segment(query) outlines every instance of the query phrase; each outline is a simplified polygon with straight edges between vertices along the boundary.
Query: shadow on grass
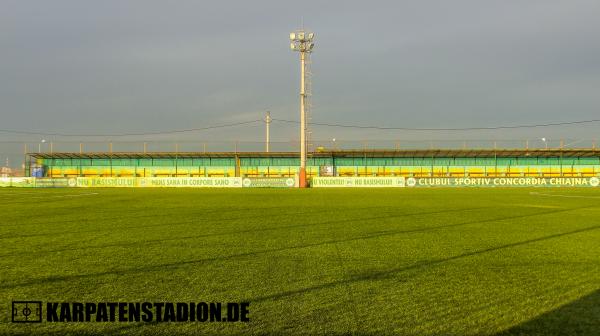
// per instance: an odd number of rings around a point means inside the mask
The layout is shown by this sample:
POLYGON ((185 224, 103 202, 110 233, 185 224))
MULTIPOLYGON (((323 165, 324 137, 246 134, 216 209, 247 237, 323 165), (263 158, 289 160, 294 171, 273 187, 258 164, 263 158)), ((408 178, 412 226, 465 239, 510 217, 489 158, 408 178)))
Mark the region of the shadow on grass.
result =
POLYGON ((594 336, 600 335, 600 289, 575 301, 543 314, 535 318, 518 325, 512 327, 495 335, 496 336, 530 335, 537 336, 563 335, 594 336))
MULTIPOLYGON (((475 208, 466 208, 423 212, 394 214, 378 212, 378 215, 374 217, 355 218, 350 221, 346 219, 321 221, 306 224, 304 223, 271 227, 257 228, 204 234, 178 237, 144 240, 129 242, 87 246, 79 247, 67 247, 59 249, 47 250, 41 250, 34 252, 28 252, 28 255, 39 254, 44 255, 49 253, 102 248, 119 247, 129 247, 143 245, 143 246, 170 241, 176 241, 192 239, 253 233, 283 230, 295 228, 302 228, 332 224, 346 223, 353 221, 370 221, 382 219, 386 219, 441 214, 455 212, 485 209, 489 209, 489 207, 479 207, 475 208)), ((265 216, 264 214, 255 216, 248 216, 222 219, 221 222, 259 218, 288 217, 290 213, 283 213, 281 214, 265 216)), ((162 223, 160 224, 129 227, 125 229, 155 226, 165 226, 172 227, 176 225, 181 225, 194 223, 187 221, 166 224, 162 223)), ((23 251, 19 251, 0 255, 0 257, 8 257, 22 255, 23 251)), ((107 230, 95 230, 90 232, 104 232, 113 233, 113 231, 107 230)), ((334 210, 330 211, 324 211, 320 213, 337 212, 334 210)), ((371 209, 379 209, 382 207, 375 207, 371 209)), ((304 213, 296 214, 291 215, 301 215, 304 213)), ((316 214, 315 212, 305 214, 316 214)), ((45 234, 40 235, 45 237, 45 234)), ((80 245, 80 242, 76 242, 80 245)))
POLYGON ((36 327, 44 327, 46 323, 42 323, 43 324, 27 325, 28 326, 19 325, 19 331, 14 328, 6 335, 21 336, 37 335, 52 336, 81 336, 104 335, 125 335, 134 330, 139 328, 140 324, 130 324, 118 326, 113 328, 99 329, 93 329, 93 324, 88 324, 91 328, 85 329, 80 327, 78 323, 61 323, 60 325, 56 325, 54 329, 38 328, 36 327))
MULTIPOLYGON (((150 224, 128 226, 110 227, 103 227, 98 229, 73 231, 61 231, 19 235, 15 235, 7 234, 0 237, 0 239, 8 239, 38 237, 55 236, 84 233, 103 232, 110 232, 134 229, 154 227, 170 227, 189 224, 200 223, 207 217, 205 215, 227 213, 235 213, 239 212, 243 215, 232 217, 217 218, 220 222, 253 219, 261 219, 265 218, 264 212, 251 216, 243 213, 252 210, 256 210, 256 208, 238 208, 232 209, 205 210, 197 212, 186 213, 186 217, 191 217, 195 219, 168 223, 168 225, 163 222, 150 224)), ((337 209, 329 209, 317 211, 305 209, 301 211, 290 211, 288 207, 269 207, 259 209, 262 211, 281 210, 278 213, 272 214, 268 217, 283 217, 309 215, 320 215, 326 213, 335 213, 340 211, 337 209)), ((155 214, 127 216, 100 218, 93 219, 96 220, 129 219, 138 220, 145 218, 168 218, 173 217, 173 213, 166 214, 155 214)), ((362 211, 367 210, 375 210, 393 208, 388 206, 377 206, 354 209, 362 211)), ((60 222, 49 222, 43 224, 45 225, 60 223, 66 223, 65 220, 60 222)), ((466 209, 452 209, 451 211, 458 211, 466 209)), ((68 222, 73 222, 77 220, 71 220, 68 222)))
POLYGON ((280 300, 291 296, 300 295, 316 291, 335 287, 341 285, 365 281, 373 281, 386 279, 399 273, 422 268, 426 268, 435 266, 449 262, 483 254, 517 247, 529 244, 548 240, 600 229, 599 225, 590 227, 541 237, 514 243, 507 244, 488 248, 453 256, 446 258, 419 262, 409 266, 394 268, 388 270, 371 272, 372 273, 361 274, 350 278, 298 289, 247 299, 246 301, 253 302, 280 300))
MULTIPOLYGON (((54 282, 75 280, 110 275, 120 275, 161 270, 211 262, 230 260, 240 258, 255 257, 259 255, 333 244, 349 242, 417 232, 421 232, 478 223, 494 222, 503 220, 529 217, 534 215, 521 215, 455 224, 409 230, 392 231, 355 237, 294 246, 288 246, 272 249, 247 252, 233 255, 182 261, 117 270, 111 270, 102 272, 83 274, 51 276, 42 278, 34 279, 19 283, 0 283, 0 289, 11 289, 26 286, 44 284, 54 282)), ((256 298, 250 301, 262 301, 280 298, 344 284, 350 282, 381 279, 399 272, 432 265, 489 252, 523 245, 578 233, 600 229, 600 225, 585 228, 523 241, 480 250, 451 257, 445 259, 425 261, 408 267, 397 268, 342 280, 307 288, 256 298)), ((573 209, 544 212, 548 214, 573 210, 573 209)))

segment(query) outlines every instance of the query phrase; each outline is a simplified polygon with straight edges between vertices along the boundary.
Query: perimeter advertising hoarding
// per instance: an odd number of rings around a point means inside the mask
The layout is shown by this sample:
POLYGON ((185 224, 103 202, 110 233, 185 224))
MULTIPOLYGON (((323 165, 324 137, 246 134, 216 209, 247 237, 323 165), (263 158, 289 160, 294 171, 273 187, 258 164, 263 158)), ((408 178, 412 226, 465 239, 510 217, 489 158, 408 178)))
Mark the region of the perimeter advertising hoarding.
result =
POLYGON ((137 187, 137 178, 133 177, 78 177, 69 179, 69 186, 74 187, 137 187))
POLYGON ((58 188, 72 186, 74 185, 69 185, 69 178, 34 178, 34 185, 35 187, 44 188, 49 188, 58 187, 58 188))
POLYGON ((311 187, 318 187, 316 188, 325 187, 405 187, 405 177, 314 177, 311 183, 311 187))
POLYGON ((267 177, 263 178, 244 178, 242 182, 243 187, 258 188, 264 187, 279 188, 289 188, 298 186, 298 182, 296 178, 291 177, 275 178, 270 178, 267 177))
POLYGON ((200 187, 221 188, 237 188, 242 187, 242 178, 238 177, 175 177, 171 178, 167 177, 166 178, 160 177, 152 177, 148 178, 138 178, 138 187, 187 187, 196 188, 200 187))
MULTIPOLYGON (((197 188, 214 187, 212 188, 242 187, 242 178, 238 177, 181 177, 177 178, 161 177, 155 177, 149 178, 137 177, 73 177, 71 178, 28 178, 32 182, 32 186, 45 188, 43 187, 193 187, 197 188)), ((0 187, 2 183, 0 180, 0 187)))
MULTIPOLYGON (((0 187, 124 187, 196 187, 229 188, 250 187, 255 188, 266 187, 287 188, 299 186, 296 178, 252 178, 230 177, 181 177, 177 178, 161 177, 146 178, 124 177, 90 177, 56 178, 26 178, 0 178, 0 187)), ((580 178, 545 178, 527 177, 507 178, 503 177, 495 178, 437 178, 371 177, 313 177, 311 183, 311 187, 321 188, 326 187, 596 187, 600 186, 600 177, 580 178)))
POLYGON ((431 178, 377 177, 313 177, 311 187, 598 187, 600 184, 600 177, 580 178, 544 178, 528 177, 508 178, 504 177, 492 178, 431 178))
POLYGON ((583 178, 568 178, 562 177, 548 178, 526 177, 519 177, 477 178, 460 177, 462 178, 406 178, 406 187, 598 187, 600 184, 600 179, 597 177, 583 178))
POLYGON ((0 177, 0 187, 33 187, 34 185, 34 179, 29 177, 0 177))
POLYGON ((185 187, 200 188, 211 187, 215 188, 238 187, 242 187, 242 179, 238 177, 149 177, 99 177, 95 178, 91 177, 81 178, 76 178, 76 185, 70 186, 85 187, 185 187))

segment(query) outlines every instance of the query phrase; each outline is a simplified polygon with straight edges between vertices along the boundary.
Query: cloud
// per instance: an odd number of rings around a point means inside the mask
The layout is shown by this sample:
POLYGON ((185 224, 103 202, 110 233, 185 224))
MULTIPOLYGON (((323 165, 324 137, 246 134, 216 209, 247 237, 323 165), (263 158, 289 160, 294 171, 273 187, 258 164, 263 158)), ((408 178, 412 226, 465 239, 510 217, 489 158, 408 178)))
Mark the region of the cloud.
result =
MULTIPOLYGON (((172 129, 251 118, 267 109, 280 118, 298 119, 298 57, 287 49, 287 32, 299 27, 302 15, 306 26, 317 31, 317 46, 313 57, 314 121, 425 127, 484 126, 595 118, 600 101, 596 92, 600 79, 600 46, 595 42, 600 26, 600 3, 582 0, 568 1, 340 1, 316 2, 258 1, 214 2, 114 1, 88 2, 59 0, 50 2, 8 1, 0 15, 0 41, 3 51, 0 97, 6 128, 75 132, 111 132, 172 129)), ((398 134, 315 128, 314 137, 328 139, 333 133, 339 138, 397 138, 398 134)), ((224 141, 235 137, 262 140, 260 126, 214 133, 224 141)), ((569 132, 576 137, 595 137, 596 128, 543 130, 550 136, 569 132)), ((283 131, 274 134, 285 140, 297 134, 293 128, 281 126, 283 131)), ((417 140, 439 135, 417 133, 410 135, 417 140)), ((527 130, 505 135, 524 138, 527 130)), ((498 134, 478 134, 494 138, 498 134)))

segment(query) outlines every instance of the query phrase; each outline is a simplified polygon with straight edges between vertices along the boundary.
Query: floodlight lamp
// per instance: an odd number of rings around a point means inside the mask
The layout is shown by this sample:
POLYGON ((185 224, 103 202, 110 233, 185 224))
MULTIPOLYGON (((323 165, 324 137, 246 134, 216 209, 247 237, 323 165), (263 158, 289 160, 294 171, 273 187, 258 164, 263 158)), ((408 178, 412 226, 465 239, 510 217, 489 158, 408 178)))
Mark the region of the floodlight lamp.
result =
POLYGON ((312 32, 308 34, 308 39, 311 40, 314 38, 314 32, 313 34, 312 32))
POLYGON ((291 50, 296 50, 296 46, 295 43, 291 43, 290 46, 291 50))
POLYGON ((309 43, 307 48, 308 50, 312 50, 314 47, 314 43, 309 43))
POLYGON ((300 40, 304 40, 305 38, 305 34, 304 32, 300 32, 297 34, 297 38, 300 40))
POLYGON ((290 32, 290 40, 294 40, 296 39, 296 35, 293 31, 291 34, 290 32))

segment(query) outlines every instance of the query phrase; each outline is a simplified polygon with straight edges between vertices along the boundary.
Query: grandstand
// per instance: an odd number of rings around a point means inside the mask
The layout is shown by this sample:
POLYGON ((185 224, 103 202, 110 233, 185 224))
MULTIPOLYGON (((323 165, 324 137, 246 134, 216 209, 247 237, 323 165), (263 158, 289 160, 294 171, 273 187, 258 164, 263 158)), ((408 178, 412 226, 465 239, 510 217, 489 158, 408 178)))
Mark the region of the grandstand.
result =
MULTIPOLYGON (((324 151, 311 153, 307 162, 307 177, 322 176, 394 176, 417 177, 585 177, 600 176, 600 149, 504 149, 400 150, 324 151)), ((64 153, 29 153, 25 171, 28 176, 47 177, 288 177, 298 175, 299 154, 295 152, 165 152, 146 153, 132 152, 64 153)))

